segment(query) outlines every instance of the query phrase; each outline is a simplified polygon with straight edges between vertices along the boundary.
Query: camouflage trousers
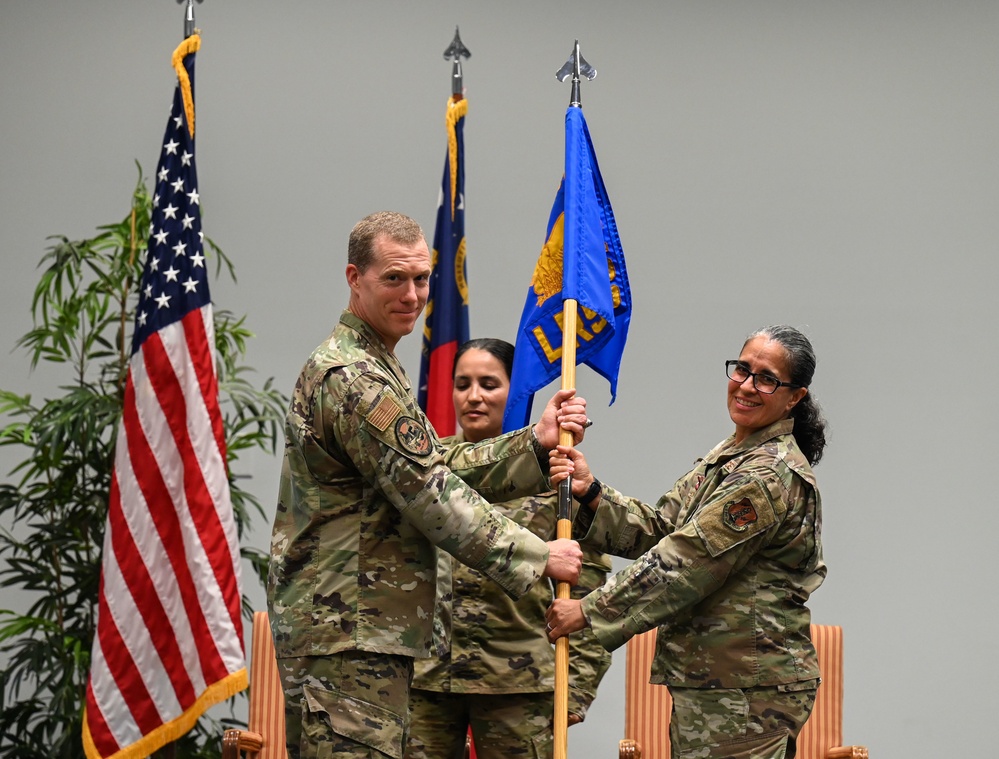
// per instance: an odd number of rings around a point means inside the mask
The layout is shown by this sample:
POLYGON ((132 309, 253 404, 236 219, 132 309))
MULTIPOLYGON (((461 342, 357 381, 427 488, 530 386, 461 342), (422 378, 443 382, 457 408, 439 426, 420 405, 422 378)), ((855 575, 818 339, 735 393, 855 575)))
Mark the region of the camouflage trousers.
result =
POLYGON ((413 675, 413 660, 409 657, 358 651, 348 651, 332 655, 295 658, 279 658, 277 662, 285 698, 286 742, 289 759, 345 759, 358 757, 402 759, 407 734, 409 692, 413 675))
POLYGON ((496 694, 441 693, 413 688, 410 702, 411 728, 405 759, 461 759, 464 755, 467 732, 471 726, 477 759, 550 759, 553 752, 553 726, 554 696, 553 692, 496 694))
POLYGON ((796 738, 813 709, 818 680, 771 687, 760 687, 745 689, 698 689, 669 687, 673 702, 670 729, 671 759, 793 759, 796 752, 796 738))

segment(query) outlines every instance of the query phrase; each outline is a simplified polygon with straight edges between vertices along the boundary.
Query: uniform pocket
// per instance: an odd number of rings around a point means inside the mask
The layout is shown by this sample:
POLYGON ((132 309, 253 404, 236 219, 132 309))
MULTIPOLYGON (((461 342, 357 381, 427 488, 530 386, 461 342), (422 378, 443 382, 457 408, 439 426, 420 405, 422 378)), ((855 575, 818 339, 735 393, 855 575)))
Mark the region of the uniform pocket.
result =
POLYGON ((313 720, 325 723, 333 733, 375 750, 394 759, 402 759, 405 742, 405 718, 379 706, 347 696, 335 691, 329 691, 309 685, 303 685, 305 704, 313 725, 303 724, 303 739, 320 737, 312 734, 314 729, 319 728, 313 720))
POLYGON ((544 728, 536 733, 531 739, 534 751, 533 759, 548 759, 553 755, 554 743, 553 729, 549 726, 544 728))
POLYGON ((705 745, 681 752, 675 759, 684 759, 690 756, 695 756, 701 759, 785 759, 788 741, 788 732, 782 729, 764 734, 744 737, 736 740, 727 741, 711 745, 705 745))

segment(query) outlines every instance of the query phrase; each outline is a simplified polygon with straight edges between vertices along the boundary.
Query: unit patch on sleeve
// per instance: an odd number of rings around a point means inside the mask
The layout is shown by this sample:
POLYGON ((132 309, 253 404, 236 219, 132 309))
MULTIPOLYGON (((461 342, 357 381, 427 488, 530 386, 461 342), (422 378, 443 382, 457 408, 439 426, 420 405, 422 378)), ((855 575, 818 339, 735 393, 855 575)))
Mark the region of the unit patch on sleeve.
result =
POLYGON ((695 514, 693 522, 710 555, 716 556, 771 528, 778 521, 775 509, 768 492, 759 480, 753 478, 747 480, 737 487, 730 489, 715 500, 707 504, 695 514))
POLYGON ((757 521, 758 517, 755 507, 747 496, 738 501, 733 501, 726 504, 723 509, 723 522, 729 527, 739 532, 743 532, 752 524, 757 521))
POLYGON ((414 418, 406 416, 400 416, 395 424, 395 432, 398 443, 405 450, 416 455, 424 456, 429 454, 432 449, 431 439, 423 425, 414 418))

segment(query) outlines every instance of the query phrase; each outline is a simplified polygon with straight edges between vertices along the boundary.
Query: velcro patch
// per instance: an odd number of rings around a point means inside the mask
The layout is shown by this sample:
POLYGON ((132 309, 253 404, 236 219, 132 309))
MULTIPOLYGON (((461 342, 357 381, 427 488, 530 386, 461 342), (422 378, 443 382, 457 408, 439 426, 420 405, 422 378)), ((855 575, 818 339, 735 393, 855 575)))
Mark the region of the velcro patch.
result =
POLYGON ((380 431, 384 432, 392 421, 402 413, 403 409, 390 395, 384 395, 378 403, 368 414, 366 418, 367 422, 380 431))
POLYGON ((405 450, 416 455, 423 456, 428 455, 432 450, 431 438, 422 424, 414 418, 406 416, 400 416, 395 423, 395 435, 400 446, 405 450))
POLYGON ((705 505, 695 516, 693 522, 710 555, 716 556, 756 535, 765 532, 777 522, 777 515, 769 494, 761 482, 753 478, 747 480, 736 488, 730 490, 721 498, 705 505))
POLYGON ((757 521, 758 515, 754 506, 748 497, 745 497, 740 500, 727 503, 724 507, 722 513, 723 523, 737 532, 744 532, 749 526, 757 521))

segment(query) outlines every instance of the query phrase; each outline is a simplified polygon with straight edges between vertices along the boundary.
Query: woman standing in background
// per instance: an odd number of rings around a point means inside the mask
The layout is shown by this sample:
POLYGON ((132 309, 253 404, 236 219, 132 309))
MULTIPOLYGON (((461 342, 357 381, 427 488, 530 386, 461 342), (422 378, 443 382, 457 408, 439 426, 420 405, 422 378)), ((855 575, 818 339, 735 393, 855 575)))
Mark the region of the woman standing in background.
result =
MULTIPOLYGON (((406 759, 454 759, 463 755, 470 726, 478 759, 549 758, 553 751, 554 653, 545 633, 545 612, 554 595, 549 584, 540 583, 526 596, 516 603, 484 575, 442 555, 440 559, 450 565, 453 616, 450 651, 440 659, 418 660, 411 695, 411 723, 406 759)), ((453 374, 455 414, 462 432, 457 438, 474 443, 501 434, 515 347, 499 339, 475 339, 458 348, 453 374)), ((611 661, 609 653, 587 631, 570 639, 569 724, 581 722, 611 661)), ((494 505, 502 514, 547 540, 555 534, 557 498, 553 493, 494 505)), ((611 567, 609 557, 584 548, 583 569, 572 597, 580 598, 604 582, 611 567)))

